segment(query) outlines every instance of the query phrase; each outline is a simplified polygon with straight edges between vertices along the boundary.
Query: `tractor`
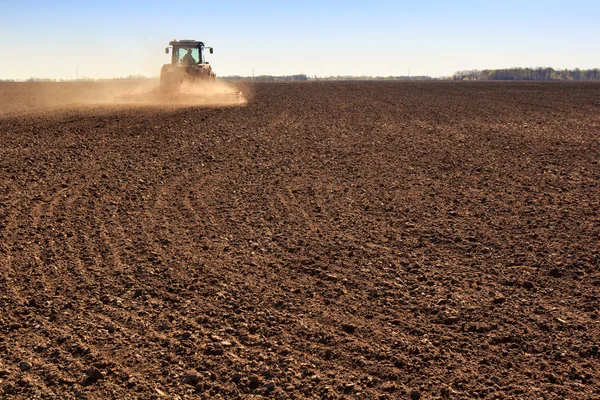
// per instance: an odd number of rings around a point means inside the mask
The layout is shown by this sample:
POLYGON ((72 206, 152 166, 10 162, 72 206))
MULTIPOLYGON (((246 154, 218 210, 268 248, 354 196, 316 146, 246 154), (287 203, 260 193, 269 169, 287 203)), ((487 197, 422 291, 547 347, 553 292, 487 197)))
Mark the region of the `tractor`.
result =
POLYGON ((205 46, 203 42, 192 40, 174 40, 169 43, 170 47, 165 48, 165 54, 169 54, 171 49, 171 63, 162 66, 160 78, 160 87, 162 92, 167 93, 172 93, 177 91, 184 82, 209 81, 213 81, 217 78, 209 63, 204 60, 204 49, 209 49, 210 54, 213 54, 213 48, 205 46))

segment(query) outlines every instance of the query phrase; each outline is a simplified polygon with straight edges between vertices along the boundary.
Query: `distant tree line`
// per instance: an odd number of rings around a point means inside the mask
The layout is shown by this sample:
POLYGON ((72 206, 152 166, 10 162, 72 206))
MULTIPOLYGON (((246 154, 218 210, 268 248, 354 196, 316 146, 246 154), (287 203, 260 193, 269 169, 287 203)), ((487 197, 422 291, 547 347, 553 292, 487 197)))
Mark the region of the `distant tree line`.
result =
POLYGON ((365 80, 374 81, 372 80, 381 81, 421 81, 440 80, 446 78, 436 78, 429 76, 371 76, 330 76, 328 77, 314 77, 315 80, 335 81, 344 80, 365 80))
POLYGON ((316 81, 330 81, 353 80, 381 80, 404 81, 412 80, 417 81, 429 80, 448 79, 446 78, 435 78, 428 76, 388 76, 384 77, 378 76, 352 76, 348 75, 340 76, 329 76, 325 77, 311 76, 310 77, 304 74, 298 75, 281 76, 265 75, 261 75, 256 77, 240 76, 236 75, 223 77, 220 79, 229 80, 244 80, 267 81, 309 81, 307 80, 316 81))
POLYGON ((596 81, 600 80, 600 70, 596 69, 582 70, 577 68, 573 70, 563 69, 565 70, 556 70, 552 68, 545 68, 539 67, 537 68, 518 68, 496 69, 458 71, 453 76, 453 80, 472 80, 476 81, 497 80, 514 80, 525 81, 529 80, 536 81, 596 81))

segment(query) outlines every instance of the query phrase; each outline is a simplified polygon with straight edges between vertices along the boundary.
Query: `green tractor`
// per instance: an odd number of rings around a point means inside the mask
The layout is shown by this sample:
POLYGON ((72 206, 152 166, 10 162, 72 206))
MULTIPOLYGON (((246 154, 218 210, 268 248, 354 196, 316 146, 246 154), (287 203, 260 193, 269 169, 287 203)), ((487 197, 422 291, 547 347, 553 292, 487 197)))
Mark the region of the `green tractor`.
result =
MULTIPOLYGON (((213 47, 208 47, 202 42, 191 40, 175 40, 169 43, 172 49, 171 54, 171 63, 162 66, 160 78, 160 87, 162 92, 171 93, 178 91, 181 86, 184 82, 209 81, 213 81, 217 78, 209 63, 204 60, 204 50, 209 49, 210 54, 213 54, 213 47)), ((164 52, 169 55, 170 47, 167 47, 164 52)))

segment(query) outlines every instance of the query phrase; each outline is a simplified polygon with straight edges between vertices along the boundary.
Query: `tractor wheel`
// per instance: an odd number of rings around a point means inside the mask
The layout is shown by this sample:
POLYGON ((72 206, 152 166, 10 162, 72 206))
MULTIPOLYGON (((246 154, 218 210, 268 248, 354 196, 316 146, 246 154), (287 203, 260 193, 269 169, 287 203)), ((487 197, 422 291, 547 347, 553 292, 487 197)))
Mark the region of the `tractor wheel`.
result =
POLYGON ((161 72, 160 81, 160 88, 162 92, 167 93, 171 93, 176 92, 180 84, 181 77, 179 71, 175 71, 168 69, 164 68, 161 72))

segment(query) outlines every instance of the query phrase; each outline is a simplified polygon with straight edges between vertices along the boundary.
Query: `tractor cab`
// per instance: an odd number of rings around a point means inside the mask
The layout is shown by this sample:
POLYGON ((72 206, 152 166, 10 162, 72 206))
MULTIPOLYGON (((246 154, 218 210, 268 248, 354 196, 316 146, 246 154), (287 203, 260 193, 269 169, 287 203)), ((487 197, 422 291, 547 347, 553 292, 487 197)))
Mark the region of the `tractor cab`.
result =
POLYGON ((160 76, 161 90, 167 93, 172 93, 177 91, 181 87, 184 82, 205 81, 213 81, 217 78, 210 64, 204 60, 204 50, 208 48, 211 55, 213 52, 213 47, 205 47, 203 42, 191 40, 173 40, 165 50, 165 54, 169 54, 171 49, 171 63, 163 65, 160 76))
MULTIPOLYGON (((179 40, 181 41, 174 40, 168 44, 172 47, 171 65, 178 65, 191 66, 199 64, 208 64, 204 59, 204 53, 205 46, 203 42, 191 40, 179 40)), ((213 47, 205 47, 209 49, 210 54, 213 54, 213 47)), ((167 47, 164 52, 169 55, 169 47, 167 47)))

